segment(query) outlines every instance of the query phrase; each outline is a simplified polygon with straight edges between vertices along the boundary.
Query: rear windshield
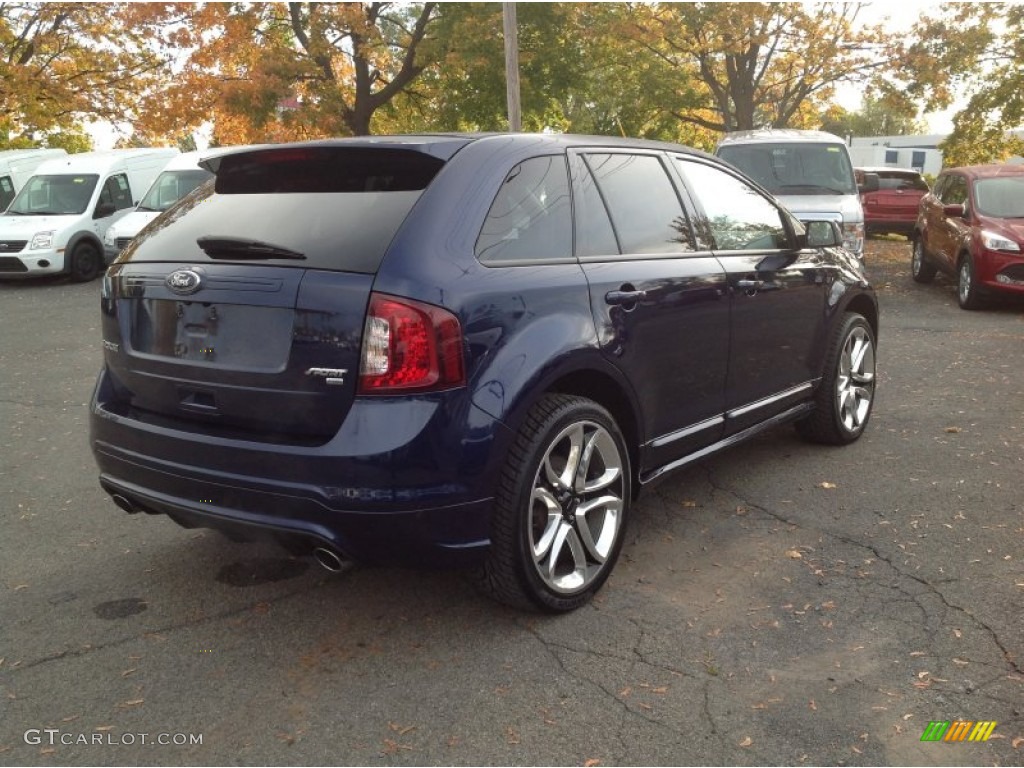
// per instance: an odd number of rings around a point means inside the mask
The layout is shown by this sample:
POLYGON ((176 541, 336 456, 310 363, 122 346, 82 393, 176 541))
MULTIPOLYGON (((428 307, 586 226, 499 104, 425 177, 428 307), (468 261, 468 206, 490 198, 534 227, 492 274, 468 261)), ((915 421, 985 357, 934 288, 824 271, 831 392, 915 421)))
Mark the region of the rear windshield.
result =
POLYGON ((411 150, 387 148, 303 147, 246 152, 221 158, 214 181, 200 187, 139 234, 120 261, 235 261, 367 273, 375 272, 392 238, 425 188, 444 164, 442 160, 411 150), (208 255, 196 242, 199 238, 243 240, 265 244, 304 257, 281 259, 269 256, 237 258, 230 254, 208 255))
POLYGON ((915 174, 884 172, 879 172, 879 190, 917 190, 925 192, 929 192, 929 187, 923 178, 919 175, 915 174))

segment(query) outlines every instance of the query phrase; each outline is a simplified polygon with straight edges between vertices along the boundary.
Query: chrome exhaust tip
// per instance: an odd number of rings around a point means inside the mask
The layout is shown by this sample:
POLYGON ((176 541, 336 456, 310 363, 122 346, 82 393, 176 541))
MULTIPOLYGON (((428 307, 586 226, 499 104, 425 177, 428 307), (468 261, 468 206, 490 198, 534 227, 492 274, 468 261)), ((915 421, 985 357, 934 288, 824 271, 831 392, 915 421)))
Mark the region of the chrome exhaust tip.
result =
POLYGON ((140 511, 129 499, 120 494, 112 494, 111 498, 117 507, 129 514, 135 514, 140 511))
POLYGON ((313 550, 313 556, 320 565, 327 570, 334 573, 338 573, 348 569, 352 563, 333 550, 323 547, 319 547, 313 550))

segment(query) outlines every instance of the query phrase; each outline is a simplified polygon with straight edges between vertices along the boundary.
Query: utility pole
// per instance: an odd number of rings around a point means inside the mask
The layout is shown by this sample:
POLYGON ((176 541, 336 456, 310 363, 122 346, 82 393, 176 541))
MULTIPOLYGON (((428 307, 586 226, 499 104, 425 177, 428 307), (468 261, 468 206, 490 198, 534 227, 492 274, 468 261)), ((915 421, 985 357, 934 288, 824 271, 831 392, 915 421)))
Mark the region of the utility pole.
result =
POLYGON ((503 21, 505 56, 507 101, 509 130, 513 132, 521 132, 520 86, 519 77, 517 24, 516 17, 516 2, 503 2, 503 21))

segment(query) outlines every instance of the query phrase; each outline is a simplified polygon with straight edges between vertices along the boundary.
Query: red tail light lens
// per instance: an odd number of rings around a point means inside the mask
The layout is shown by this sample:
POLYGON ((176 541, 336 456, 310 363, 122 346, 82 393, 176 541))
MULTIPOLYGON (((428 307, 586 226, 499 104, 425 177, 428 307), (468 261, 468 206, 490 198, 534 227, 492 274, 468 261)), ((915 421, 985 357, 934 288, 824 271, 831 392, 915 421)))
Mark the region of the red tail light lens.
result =
POLYGON ((406 299, 401 299, 380 294, 372 294, 365 324, 358 390, 360 394, 389 394, 440 390, 464 385, 463 339, 458 319, 446 310, 406 299))

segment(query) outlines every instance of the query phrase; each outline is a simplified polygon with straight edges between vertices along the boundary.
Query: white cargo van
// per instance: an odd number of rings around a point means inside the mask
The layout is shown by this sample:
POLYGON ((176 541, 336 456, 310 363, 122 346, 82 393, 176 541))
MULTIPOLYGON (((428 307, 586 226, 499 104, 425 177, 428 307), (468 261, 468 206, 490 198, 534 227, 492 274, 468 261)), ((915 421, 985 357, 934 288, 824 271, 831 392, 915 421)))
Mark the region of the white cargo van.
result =
POLYGON ((63 156, 67 154, 64 149, 26 149, 0 151, 0 211, 5 210, 37 167, 43 162, 63 156))
POLYGON ((20 278, 59 273, 70 274, 75 281, 92 280, 103 268, 103 237, 108 227, 136 205, 139 198, 171 158, 180 152, 176 149, 133 149, 75 154, 41 164, 0 218, 0 278, 20 278))
POLYGON ((864 240, 864 216, 847 146, 840 137, 825 132, 781 129, 730 132, 717 145, 715 154, 761 184, 801 220, 833 220, 842 228, 844 246, 862 259, 864 240))
POLYGON ((104 256, 109 264, 131 241, 139 231, 172 205, 204 182, 214 177, 213 173, 197 165, 200 159, 217 153, 209 151, 197 151, 179 154, 170 160, 150 187, 135 210, 127 214, 108 228, 104 238, 104 256))

